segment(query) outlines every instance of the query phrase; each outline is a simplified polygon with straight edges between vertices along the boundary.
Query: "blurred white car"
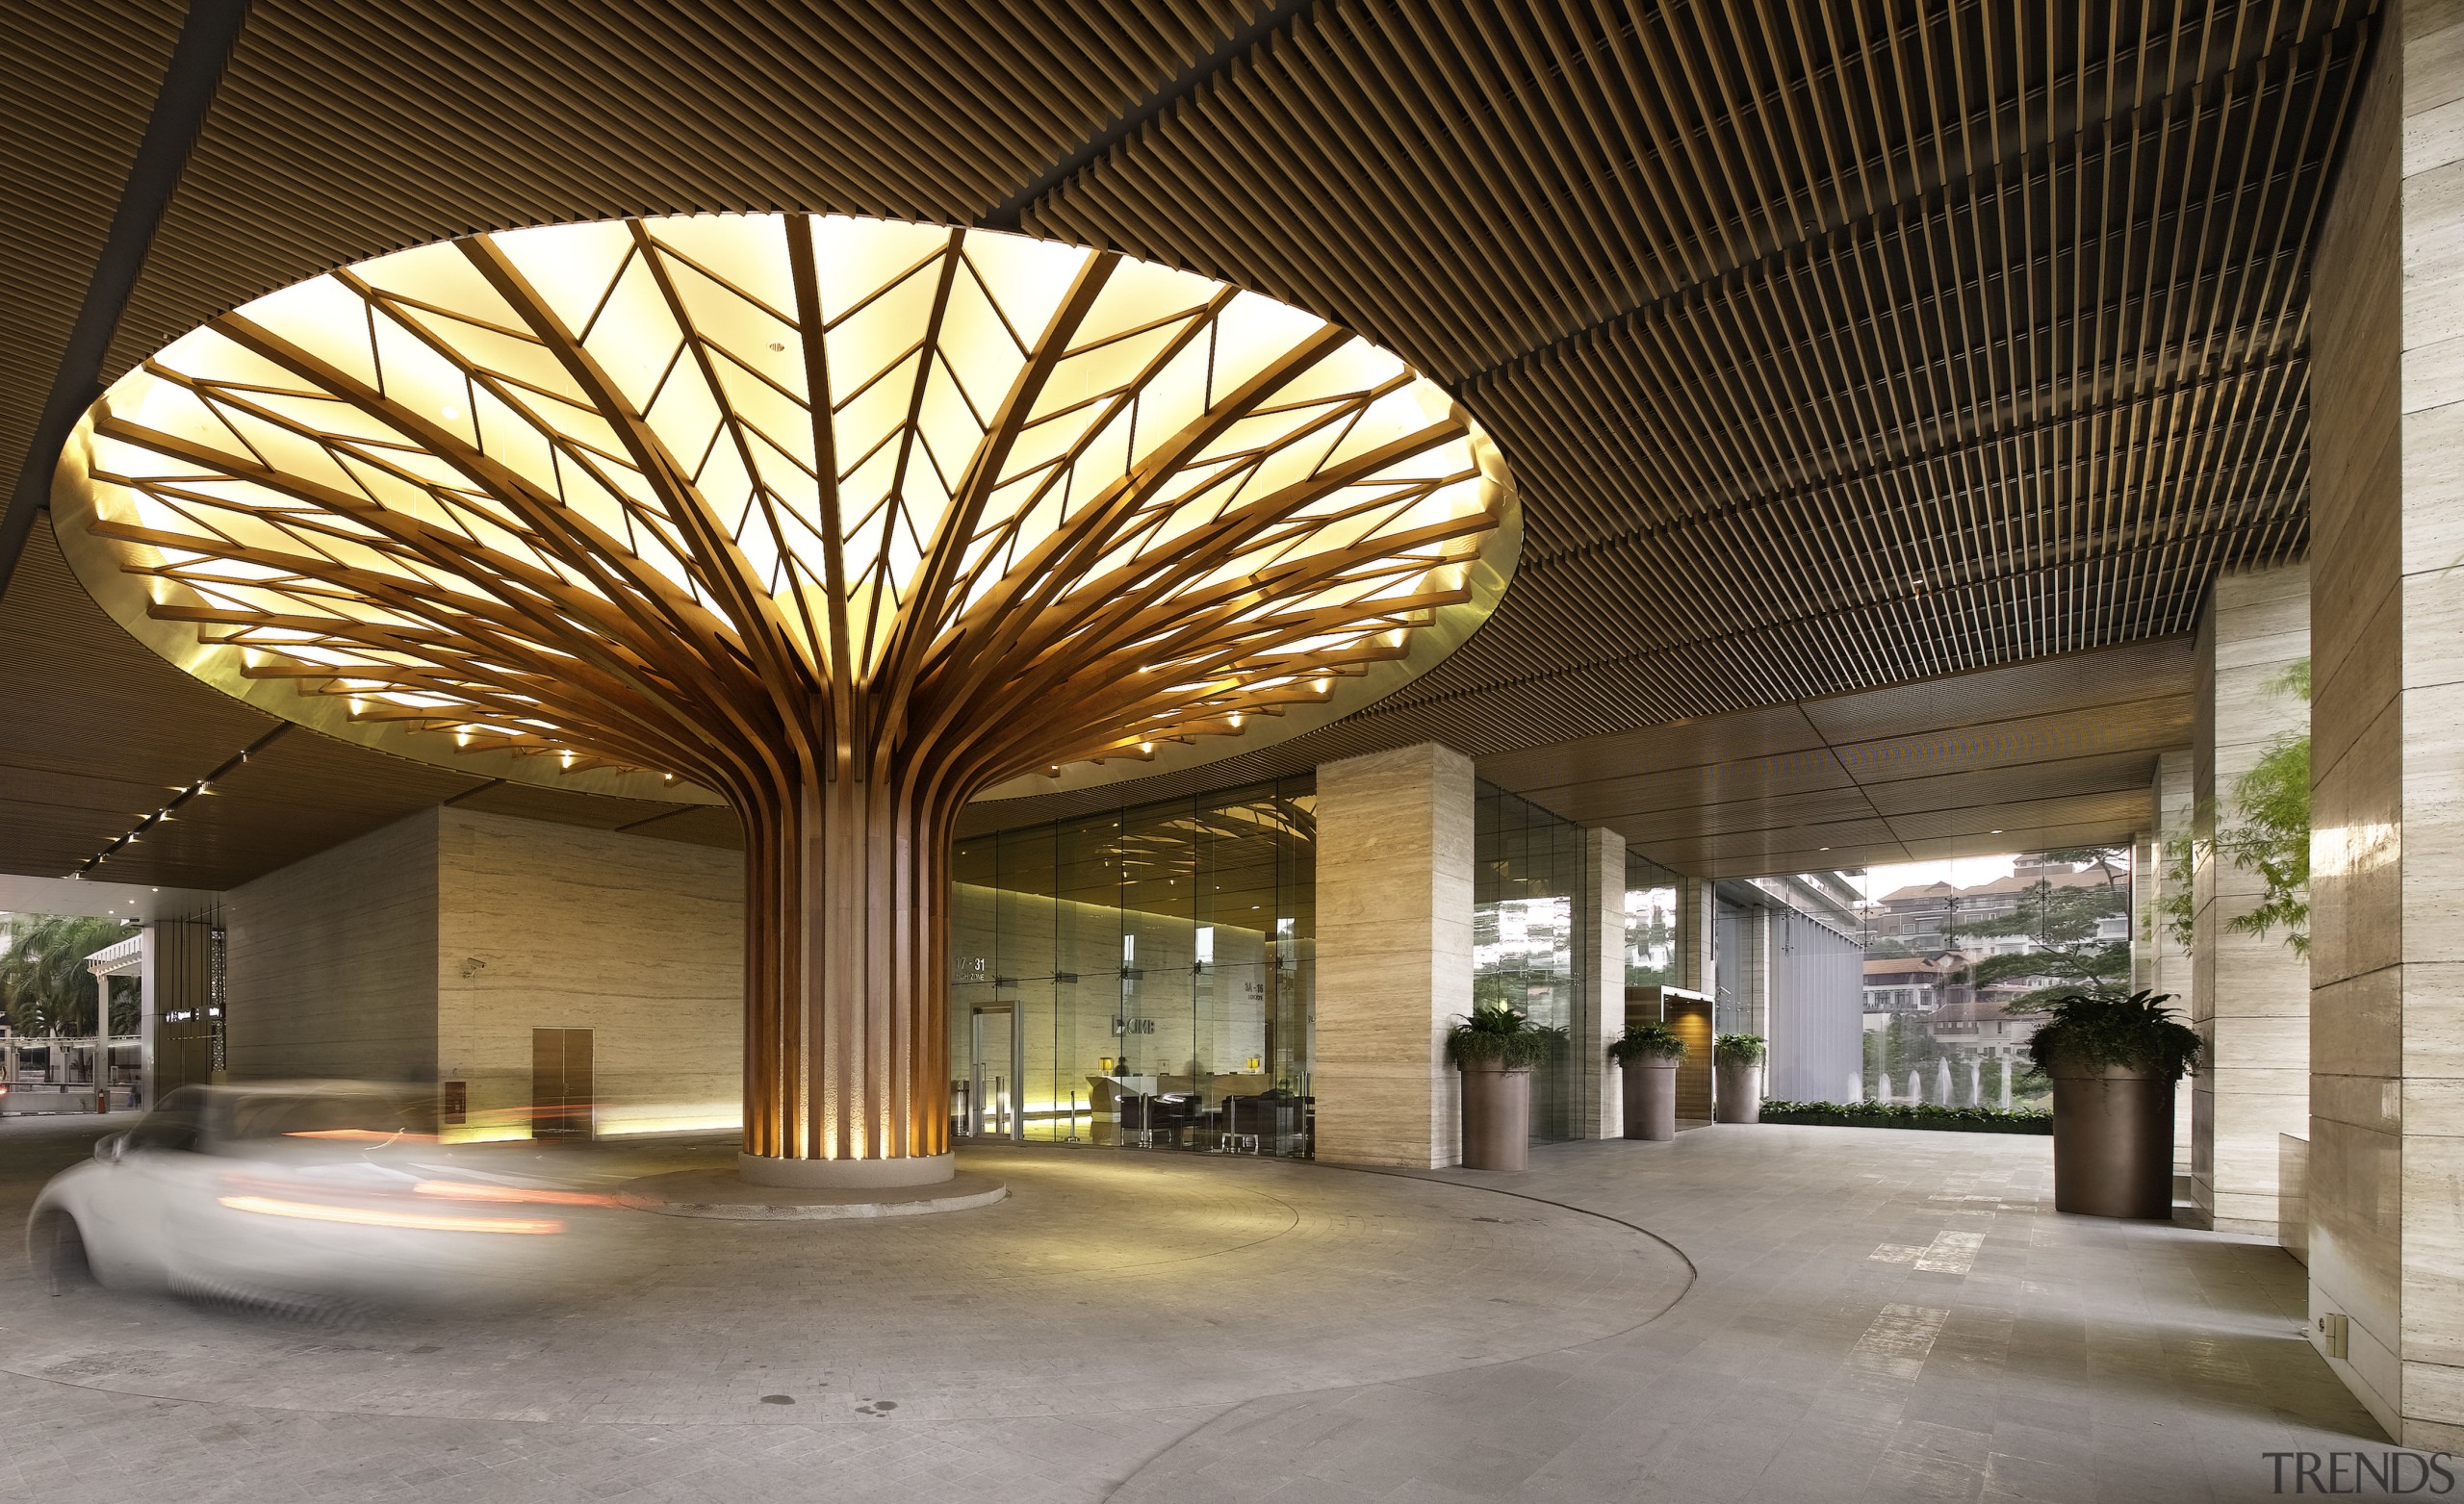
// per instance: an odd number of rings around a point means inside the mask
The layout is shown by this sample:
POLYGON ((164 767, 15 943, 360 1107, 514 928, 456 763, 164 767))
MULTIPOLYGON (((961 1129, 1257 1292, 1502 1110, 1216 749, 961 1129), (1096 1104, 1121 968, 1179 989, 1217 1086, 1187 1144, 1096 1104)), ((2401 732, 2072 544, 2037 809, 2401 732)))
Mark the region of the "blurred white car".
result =
POLYGON ((98 1140, 91 1160, 54 1176, 34 1204, 28 1231, 29 1257, 56 1295, 90 1276, 110 1288, 151 1287, 224 1301, 312 1309, 335 1301, 420 1302, 528 1292, 571 1262, 577 1222, 609 1198, 490 1171, 435 1139, 433 1098, 402 1087, 342 1082, 178 1087, 130 1130, 98 1140))

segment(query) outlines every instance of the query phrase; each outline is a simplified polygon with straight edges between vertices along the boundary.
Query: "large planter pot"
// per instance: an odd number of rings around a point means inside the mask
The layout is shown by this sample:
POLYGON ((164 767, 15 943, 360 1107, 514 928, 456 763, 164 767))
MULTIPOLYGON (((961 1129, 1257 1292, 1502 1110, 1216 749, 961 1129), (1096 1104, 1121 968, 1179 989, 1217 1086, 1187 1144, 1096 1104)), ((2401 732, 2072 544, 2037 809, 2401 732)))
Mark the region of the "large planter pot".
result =
POLYGON ((2168 1219, 2171 1216, 2175 1079, 2125 1066, 2055 1068, 2052 1075, 2056 1210, 2062 1212, 2121 1218, 2168 1219))
POLYGON ((1528 1066, 1507 1067, 1498 1062, 1466 1062, 1462 1067, 1462 1164, 1465 1168, 1502 1171, 1522 1171, 1527 1168, 1529 1129, 1531 1070, 1528 1066))
POLYGON ((1716 1083, 1714 1098, 1714 1118, 1716 1122, 1751 1124, 1759 1122, 1762 1064, 1758 1062, 1721 1061, 1715 1063, 1716 1083))
POLYGON ((1624 1136, 1631 1140, 1671 1141, 1675 1135, 1678 1059, 1663 1057, 1640 1056, 1622 1063, 1624 1136))

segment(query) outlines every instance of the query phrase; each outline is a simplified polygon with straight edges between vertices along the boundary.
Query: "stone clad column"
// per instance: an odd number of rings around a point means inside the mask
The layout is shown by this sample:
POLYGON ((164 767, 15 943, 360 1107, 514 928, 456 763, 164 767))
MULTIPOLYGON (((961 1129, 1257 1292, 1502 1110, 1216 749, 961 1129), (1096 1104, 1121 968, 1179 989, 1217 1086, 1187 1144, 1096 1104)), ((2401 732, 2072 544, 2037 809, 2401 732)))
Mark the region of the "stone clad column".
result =
POLYGON ((1317 771, 1317 993, 1312 1072, 1317 1107, 1317 1157, 1329 1161, 1421 1168, 1453 1164, 1459 1153, 1459 1083, 1444 1057, 1443 1032, 1472 1008, 1474 775, 1469 758, 1432 743, 1325 764, 1317 771))
POLYGON ((2150 787, 2156 828, 2143 835, 2135 849, 2132 889, 2134 907, 2133 988, 2173 994, 2186 1011, 2193 987, 2191 953, 2175 942, 2161 907, 2173 892, 2167 849, 2176 838, 2191 834, 2194 803, 2192 754, 2188 748, 2161 752, 2150 787))
POLYGON ((1625 931, 1626 841, 1618 831, 1585 828, 1578 932, 1583 949, 1580 987, 1572 1032, 1575 1100, 1572 1130, 1577 1138, 1612 1138, 1623 1134, 1622 1074, 1606 1058, 1606 1047, 1624 1032, 1626 958, 1625 931))
MULTIPOLYGON (((2187 1015, 2193 1007, 2193 954, 2177 942, 2165 908, 2174 883, 2168 853, 2174 840, 2192 835, 2194 807, 2192 755, 2189 748, 2161 752, 2151 789, 2156 828, 2139 840, 2134 850, 2132 893, 2134 921, 2133 989, 2171 995, 2171 1006, 2187 1015)), ((2174 1171, 2177 1190, 2192 1179, 2194 1156, 2195 1092, 2200 1078, 2189 1077, 2178 1083, 2175 1115, 2174 1171)))
POLYGON ((2386 1427, 2412 1447, 2464 1447, 2464 133, 2454 128, 2464 91, 2464 16, 2410 0, 2384 8, 2316 255, 2311 291, 2313 779, 2309 1255, 2313 1343, 2386 1427))
POLYGON ((1680 877, 1678 884, 1678 946, 1677 970, 1681 988, 1710 994, 1715 986, 1714 941, 1716 914, 1714 882, 1707 878, 1680 877))
POLYGON ((2229 924, 2257 907, 2265 891, 2261 878, 2217 856, 2204 838, 2240 818, 2231 805, 2234 787, 2280 737, 2308 729, 2308 706, 2280 686, 2287 673, 2309 655, 2310 570, 2300 564, 2219 576, 2202 613, 2196 653, 2192 768, 2198 857, 2194 881, 2195 935, 2188 999, 2192 1020, 2208 1042, 2207 1058, 2193 1083, 2192 1195, 2205 1220, 2219 1230, 2273 1237, 2276 1234, 2280 1134, 2308 1132, 2310 972, 2279 929, 2264 936, 2231 931, 2229 924))

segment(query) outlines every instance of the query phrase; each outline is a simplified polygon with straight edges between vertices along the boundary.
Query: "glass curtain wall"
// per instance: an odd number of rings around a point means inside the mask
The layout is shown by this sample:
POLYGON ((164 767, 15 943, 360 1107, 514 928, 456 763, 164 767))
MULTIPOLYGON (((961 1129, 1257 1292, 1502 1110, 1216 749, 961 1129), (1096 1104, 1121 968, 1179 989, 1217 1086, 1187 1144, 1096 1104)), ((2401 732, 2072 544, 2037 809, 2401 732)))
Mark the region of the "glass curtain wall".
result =
MULTIPOLYGON (((1579 905, 1576 901, 1582 866, 1582 828, 1483 780, 1476 789, 1474 883, 1474 1006, 1510 1005, 1543 1026, 1571 1031, 1583 976, 1579 905)), ((1556 1141, 1573 1136, 1574 1077, 1570 1050, 1560 1048, 1533 1076, 1531 1132, 1534 1140, 1556 1141)))
POLYGON ((954 1116, 960 1135, 1291 1156, 1310 1153, 1309 1055, 1314 974, 1314 774, 1260 785, 964 839, 956 846, 952 904, 950 1030, 954 1116))
POLYGON ((1713 929, 1714 1027, 1716 1033, 1747 1032, 1751 1025, 1748 967, 1750 962, 1752 912, 1745 906, 1716 899, 1713 929))
POLYGON ((1626 984, 1630 1002, 1638 990, 1681 984, 1678 976, 1677 923, 1678 875, 1629 849, 1627 859, 1625 908, 1626 984))

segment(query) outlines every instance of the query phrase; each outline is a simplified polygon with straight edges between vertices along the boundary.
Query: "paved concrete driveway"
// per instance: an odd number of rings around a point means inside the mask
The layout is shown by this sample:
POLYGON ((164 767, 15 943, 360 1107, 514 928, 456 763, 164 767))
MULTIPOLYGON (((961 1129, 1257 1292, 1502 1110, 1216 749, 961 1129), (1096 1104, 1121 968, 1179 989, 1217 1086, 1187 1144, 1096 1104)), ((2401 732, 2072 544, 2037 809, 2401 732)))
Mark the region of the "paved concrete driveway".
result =
MULTIPOLYGON (((44 1297, 13 1260, 0 1260, 0 1497, 38 1500, 1038 1500, 1633 1499, 2230 1499, 2270 1497, 2268 1450, 2383 1448, 2375 1430, 2299 1340, 2299 1268, 2271 1247, 2184 1230, 2054 1216, 2043 1139, 1755 1126, 1697 1131, 1669 1145, 1604 1143, 1541 1150, 1527 1176, 1402 1175, 1091 1150, 977 1151, 968 1164, 1010 1180, 1013 1198, 984 1211, 885 1222, 743 1226, 628 1214, 623 1247, 578 1290, 510 1313, 382 1315, 321 1330, 104 1293, 44 1297)), ((0 1124, 0 1215, 13 1227, 40 1181, 99 1131, 90 1120, 0 1124)), ((723 1150, 602 1153, 605 1176, 687 1164, 723 1150)))

